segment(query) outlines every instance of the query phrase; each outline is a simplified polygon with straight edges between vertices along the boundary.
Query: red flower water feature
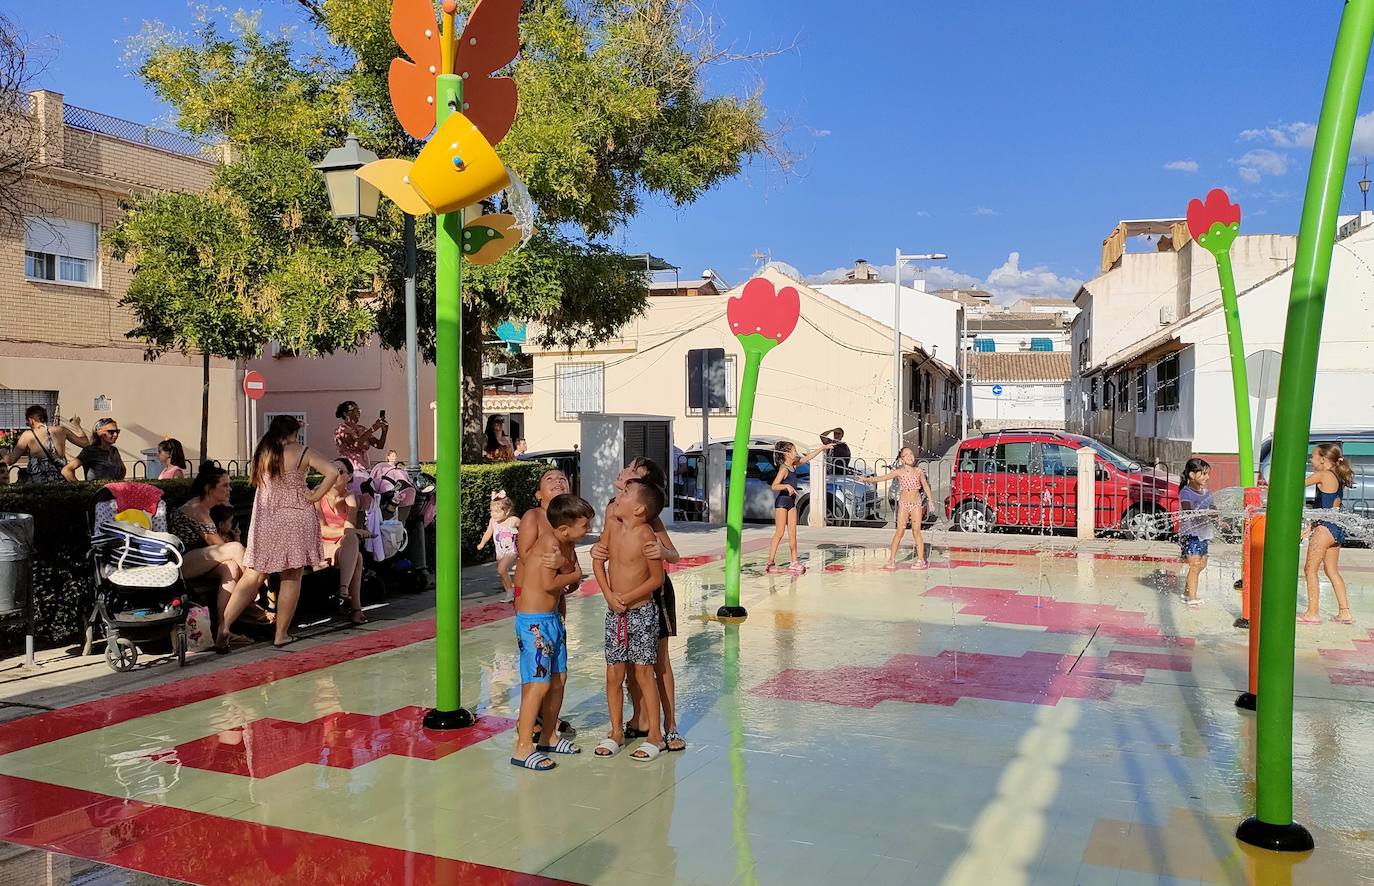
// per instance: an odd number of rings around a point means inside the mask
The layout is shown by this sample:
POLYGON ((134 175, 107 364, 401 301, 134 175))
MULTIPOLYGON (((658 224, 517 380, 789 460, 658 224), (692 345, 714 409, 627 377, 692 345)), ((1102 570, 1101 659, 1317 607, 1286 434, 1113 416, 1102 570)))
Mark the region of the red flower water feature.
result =
POLYGON ((799 294, 794 287, 788 286, 776 292, 773 283, 761 276, 750 280, 745 286, 742 295, 730 298, 727 307, 727 316, 731 331, 742 340, 745 336, 756 334, 780 344, 793 332, 799 319, 800 307, 799 294))
MULTIPOLYGON (((1220 224, 1223 229, 1239 224, 1241 217, 1241 208, 1238 204, 1232 203, 1224 190, 1217 188, 1210 191, 1206 197, 1205 203, 1197 199, 1191 200, 1187 208, 1186 218, 1190 233, 1200 244, 1206 245, 1205 236, 1211 233, 1214 225, 1220 224)), ((1231 241, 1227 241, 1225 246, 1229 247, 1231 241)))

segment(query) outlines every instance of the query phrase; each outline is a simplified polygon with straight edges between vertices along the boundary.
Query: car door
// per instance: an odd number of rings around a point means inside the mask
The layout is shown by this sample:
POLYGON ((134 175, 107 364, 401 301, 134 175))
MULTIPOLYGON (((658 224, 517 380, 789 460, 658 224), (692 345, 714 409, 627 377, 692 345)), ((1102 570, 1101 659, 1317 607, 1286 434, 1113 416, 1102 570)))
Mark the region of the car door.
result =
POLYGON ((771 487, 778 470, 771 449, 756 449, 750 448, 746 470, 745 515, 746 519, 772 521, 774 514, 774 502, 777 494, 771 487))
POLYGON ((1077 451, 1071 447, 1055 443, 1043 443, 1041 491, 1042 524, 1056 528, 1072 527, 1076 525, 1077 513, 1077 451))
POLYGON ((992 456, 981 465, 980 482, 984 488, 984 498, 992 504, 995 513, 994 518, 998 525, 1026 526, 1029 519, 1026 503, 1029 495, 1033 444, 1030 440, 1013 442, 1000 442, 990 450, 992 456))

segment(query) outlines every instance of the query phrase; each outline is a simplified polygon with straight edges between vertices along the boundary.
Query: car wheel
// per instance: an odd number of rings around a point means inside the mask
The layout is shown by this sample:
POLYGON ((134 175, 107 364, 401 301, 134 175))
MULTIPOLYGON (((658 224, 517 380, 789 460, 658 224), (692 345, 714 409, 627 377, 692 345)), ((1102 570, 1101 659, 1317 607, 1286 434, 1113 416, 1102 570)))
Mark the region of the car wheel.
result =
POLYGON ((1137 506, 1129 509, 1123 517, 1121 526, 1123 533, 1133 540, 1152 541, 1162 538, 1166 533, 1166 529, 1161 519, 1167 512, 1137 506))
POLYGON ((797 520, 799 525, 807 524, 809 516, 809 498, 803 498, 797 506, 797 520))
POLYGON ((956 511, 954 521, 956 526, 963 532, 976 533, 987 533, 994 527, 994 514, 983 502, 972 501, 961 504, 956 511))

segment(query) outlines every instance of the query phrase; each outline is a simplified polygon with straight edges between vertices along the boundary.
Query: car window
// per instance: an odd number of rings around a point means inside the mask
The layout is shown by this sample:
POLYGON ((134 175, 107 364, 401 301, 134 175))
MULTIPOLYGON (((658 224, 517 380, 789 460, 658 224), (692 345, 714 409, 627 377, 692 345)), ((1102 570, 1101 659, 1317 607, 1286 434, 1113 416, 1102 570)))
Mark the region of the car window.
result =
POLYGON ((771 451, 767 450, 751 450, 749 454, 749 461, 746 475, 748 478, 764 480, 771 483, 777 474, 778 466, 773 459, 771 451))
POLYGON ((992 461, 994 465, 989 471, 1016 474, 1031 474, 1031 465, 1032 451, 1034 444, 1029 442, 1018 443, 1002 443, 997 445, 992 461))
POLYGON ((991 451, 990 447, 979 447, 969 446, 961 450, 956 469, 961 472, 976 472, 979 468, 979 462, 986 458, 991 451))
POLYGON ((1077 451, 1061 444, 1047 444, 1043 444, 1043 473, 1047 476, 1077 476, 1077 451))

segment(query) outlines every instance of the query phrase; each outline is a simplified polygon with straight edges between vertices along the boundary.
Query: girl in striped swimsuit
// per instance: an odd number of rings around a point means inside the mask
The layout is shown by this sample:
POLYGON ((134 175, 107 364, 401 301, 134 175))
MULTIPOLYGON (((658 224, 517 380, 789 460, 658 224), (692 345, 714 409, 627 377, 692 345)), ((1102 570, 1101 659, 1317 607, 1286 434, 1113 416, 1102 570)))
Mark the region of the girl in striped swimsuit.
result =
POLYGON ((896 479, 899 486, 899 496, 895 518, 895 533, 890 545, 888 562, 882 568, 895 571, 897 554, 908 523, 911 528, 916 555, 915 569, 927 569, 924 542, 921 529, 923 515, 922 494, 926 502, 933 501, 933 496, 924 470, 917 465, 914 450, 908 446, 903 446, 898 455, 899 464, 895 469, 881 476, 854 478, 866 483, 876 485, 896 479))

